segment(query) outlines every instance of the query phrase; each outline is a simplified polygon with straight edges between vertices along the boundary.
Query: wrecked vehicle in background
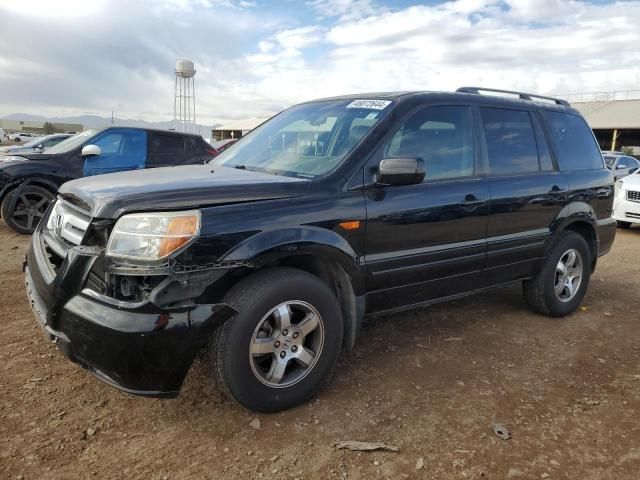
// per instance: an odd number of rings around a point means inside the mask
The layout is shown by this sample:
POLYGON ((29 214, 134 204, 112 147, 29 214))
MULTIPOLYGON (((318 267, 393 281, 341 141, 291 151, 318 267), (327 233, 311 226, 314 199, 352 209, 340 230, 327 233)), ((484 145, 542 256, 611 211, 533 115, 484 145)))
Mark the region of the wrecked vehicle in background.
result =
POLYGON ((200 164, 214 157, 217 153, 199 136, 176 132, 126 127, 111 127, 100 130, 87 130, 52 146, 41 152, 21 152, 0 157, 0 208, 2 220, 17 233, 30 234, 43 216, 50 201, 54 199, 59 186, 72 179, 112 172, 177 165, 200 164))

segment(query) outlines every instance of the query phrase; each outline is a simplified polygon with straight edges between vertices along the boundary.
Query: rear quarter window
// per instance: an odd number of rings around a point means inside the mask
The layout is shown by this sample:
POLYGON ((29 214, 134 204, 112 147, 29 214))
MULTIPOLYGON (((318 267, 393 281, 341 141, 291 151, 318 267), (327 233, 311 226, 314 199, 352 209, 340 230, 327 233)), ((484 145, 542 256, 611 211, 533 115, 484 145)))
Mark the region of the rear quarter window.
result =
POLYGON ((561 171, 575 171, 600 169, 604 168, 602 155, 590 128, 582 117, 573 114, 549 111, 542 111, 543 116, 550 134, 552 145, 561 171))
POLYGON ((175 135, 152 134, 149 148, 152 153, 183 153, 185 150, 185 143, 183 137, 175 135))

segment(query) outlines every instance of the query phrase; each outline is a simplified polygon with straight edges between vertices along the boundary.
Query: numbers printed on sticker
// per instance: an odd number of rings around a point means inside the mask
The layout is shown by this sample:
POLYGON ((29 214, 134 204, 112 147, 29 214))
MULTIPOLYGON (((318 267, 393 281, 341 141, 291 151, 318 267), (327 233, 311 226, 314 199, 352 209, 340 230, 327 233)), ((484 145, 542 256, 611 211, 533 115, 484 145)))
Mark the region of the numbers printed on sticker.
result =
POLYGON ((348 104, 346 108, 356 108, 365 109, 382 110, 388 106, 392 102, 387 100, 365 99, 361 99, 359 100, 355 100, 348 104))

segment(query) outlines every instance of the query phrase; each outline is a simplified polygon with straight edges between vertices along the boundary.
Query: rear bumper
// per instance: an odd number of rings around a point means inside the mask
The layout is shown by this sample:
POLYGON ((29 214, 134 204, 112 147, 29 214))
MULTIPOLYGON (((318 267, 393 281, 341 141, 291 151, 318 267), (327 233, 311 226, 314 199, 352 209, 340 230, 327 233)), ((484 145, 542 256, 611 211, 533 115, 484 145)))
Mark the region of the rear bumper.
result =
POLYGON ((58 272, 53 276, 41 249, 41 233, 39 228, 34 234, 25 265, 25 282, 27 294, 36 319, 45 332, 45 337, 55 343, 66 357, 86 368, 106 383, 133 394, 157 397, 176 397, 197 352, 206 342, 215 328, 236 312, 225 304, 192 305, 178 308, 161 308, 149 302, 132 303, 118 301, 85 288, 86 278, 98 254, 95 250, 85 247, 71 248, 58 272))

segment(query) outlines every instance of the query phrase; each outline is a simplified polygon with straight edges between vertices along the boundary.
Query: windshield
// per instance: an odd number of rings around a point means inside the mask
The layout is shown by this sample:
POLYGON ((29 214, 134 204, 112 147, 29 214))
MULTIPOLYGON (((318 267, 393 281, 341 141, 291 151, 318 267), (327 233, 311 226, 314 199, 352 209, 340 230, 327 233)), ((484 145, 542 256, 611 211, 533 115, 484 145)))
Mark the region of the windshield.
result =
POLYGON ((34 147, 41 143, 46 139, 49 137, 44 136, 46 137, 38 137, 28 142, 21 145, 20 144, 20 148, 33 147, 34 147))
POLYGON ((46 153, 51 154, 67 153, 73 150, 81 145, 91 137, 97 133, 97 130, 93 129, 79 133, 49 148, 47 148, 46 153))
POLYGON ((263 124, 247 136, 240 139, 234 147, 224 151, 210 163, 218 165, 304 178, 313 178, 325 175, 338 167, 346 156, 367 133, 390 109, 391 101, 381 100, 335 100, 316 102, 295 106, 285 111, 263 124))

